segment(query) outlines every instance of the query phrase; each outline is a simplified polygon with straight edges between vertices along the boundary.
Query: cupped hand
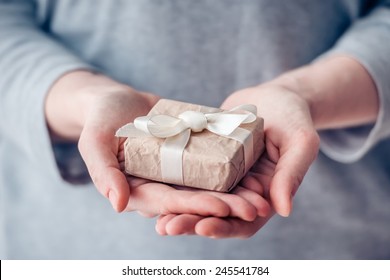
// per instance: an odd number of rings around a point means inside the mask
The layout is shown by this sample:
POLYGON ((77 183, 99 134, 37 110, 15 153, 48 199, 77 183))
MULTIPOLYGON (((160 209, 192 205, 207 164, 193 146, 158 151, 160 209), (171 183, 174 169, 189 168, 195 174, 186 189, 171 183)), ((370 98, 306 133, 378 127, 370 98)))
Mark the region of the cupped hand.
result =
POLYGON ((239 91, 228 97, 221 107, 226 108, 230 108, 239 104, 246 103, 255 104, 258 109, 258 115, 264 118, 264 123, 266 154, 269 160, 275 164, 274 173, 268 184, 265 185, 265 196, 269 198, 273 207, 277 213, 283 216, 288 216, 292 209, 292 199, 295 194, 311 164, 315 159, 318 153, 319 147, 319 137, 312 120, 309 104, 296 92, 286 87, 276 84, 269 83, 261 86, 246 89, 239 91))
POLYGON ((183 214, 179 215, 175 214, 161 215, 156 223, 156 231, 161 235, 184 235, 182 234, 198 235, 213 238, 248 238, 257 232, 274 214, 269 205, 269 198, 266 186, 268 186, 274 173, 275 165, 268 157, 265 152, 244 179, 240 182, 240 186, 236 187, 233 192, 240 192, 245 189, 248 193, 244 197, 256 205, 261 210, 253 221, 248 221, 235 217, 227 217, 223 218, 190 214, 183 214), (251 199, 261 196, 255 202, 251 199))
POLYGON ((244 238, 251 236, 264 226, 275 212, 283 216, 288 216, 292 208, 292 200, 309 167, 316 157, 319 147, 319 138, 312 122, 309 105, 295 92, 290 89, 278 85, 266 84, 261 86, 245 89, 237 92, 228 97, 221 107, 227 109, 243 104, 255 104, 258 108, 258 113, 265 121, 265 142, 266 150, 241 183, 242 187, 250 190, 261 196, 272 205, 273 211, 268 211, 268 214, 257 217, 253 222, 244 221, 236 218, 203 217, 199 215, 164 215, 157 221, 156 228, 157 232, 163 235, 194 234, 215 238, 237 237, 244 238))
POLYGON ((104 92, 96 94, 89 98, 88 105, 88 109, 85 113, 85 120, 78 144, 80 152, 85 162, 93 182, 101 194, 109 199, 114 209, 119 212, 123 211, 127 206, 130 194, 130 188, 125 176, 120 168, 118 156, 125 140, 115 137, 115 133, 118 128, 127 123, 133 121, 137 116, 146 115, 152 107, 157 102, 158 97, 152 94, 136 92, 129 88, 124 87, 122 88, 104 89, 104 92))

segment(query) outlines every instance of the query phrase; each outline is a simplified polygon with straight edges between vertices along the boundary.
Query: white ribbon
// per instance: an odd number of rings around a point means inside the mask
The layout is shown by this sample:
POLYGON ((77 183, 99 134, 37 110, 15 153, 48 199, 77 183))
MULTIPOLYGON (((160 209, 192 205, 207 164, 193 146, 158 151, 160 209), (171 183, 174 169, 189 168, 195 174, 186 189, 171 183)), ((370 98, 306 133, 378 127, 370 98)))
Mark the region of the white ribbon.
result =
POLYGON ((253 142, 252 133, 245 129, 238 127, 242 124, 250 123, 256 120, 257 109, 255 105, 248 104, 238 106, 228 111, 224 111, 212 113, 205 113, 194 111, 187 111, 182 113, 177 117, 166 115, 143 116, 135 119, 133 123, 127 124, 119 129, 116 133, 116 137, 126 137, 130 138, 147 137, 151 137, 166 138, 160 149, 161 167, 162 177, 163 181, 180 185, 184 185, 182 166, 182 156, 185 148, 190 138, 191 132, 200 132, 205 129, 215 134, 236 140, 243 144, 244 149, 245 167, 245 172, 247 172, 253 162, 253 142))

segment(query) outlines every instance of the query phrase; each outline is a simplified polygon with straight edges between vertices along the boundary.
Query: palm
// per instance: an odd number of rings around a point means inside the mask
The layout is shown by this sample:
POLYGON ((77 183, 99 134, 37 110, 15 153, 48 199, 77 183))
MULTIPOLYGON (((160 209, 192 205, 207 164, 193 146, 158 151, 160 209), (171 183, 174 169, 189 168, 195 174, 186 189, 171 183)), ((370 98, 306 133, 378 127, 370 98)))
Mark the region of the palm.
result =
MULTIPOLYGON (((269 185, 273 176, 275 168, 275 163, 270 160, 266 151, 259 159, 248 174, 243 179, 238 187, 232 193, 239 193, 244 190, 263 198, 257 200, 257 208, 262 209, 256 218, 252 221, 245 221, 236 217, 221 218, 197 215, 183 214, 179 215, 175 214, 163 215, 159 217, 156 228, 159 233, 163 235, 195 234, 215 238, 219 238, 238 237, 245 238, 249 237, 255 233, 271 218, 274 213, 270 210, 269 203, 269 185)), ((247 196, 242 196, 247 199, 251 199, 247 196)))

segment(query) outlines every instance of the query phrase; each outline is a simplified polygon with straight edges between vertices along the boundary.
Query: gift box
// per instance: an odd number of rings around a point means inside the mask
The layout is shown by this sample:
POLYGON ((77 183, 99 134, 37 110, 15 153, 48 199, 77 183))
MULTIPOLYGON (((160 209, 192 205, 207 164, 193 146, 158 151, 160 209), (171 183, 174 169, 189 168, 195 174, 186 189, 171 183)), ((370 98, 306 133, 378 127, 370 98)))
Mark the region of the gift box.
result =
POLYGON ((128 174, 165 183, 210 190, 224 192, 230 191, 242 178, 262 153, 264 149, 264 142, 263 119, 256 116, 256 107, 252 105, 243 105, 225 112, 220 109, 164 99, 160 99, 147 116, 140 117, 134 120, 134 123, 128 124, 119 129, 116 134, 119 137, 128 137, 125 143, 124 151, 125 157, 125 170, 128 174))

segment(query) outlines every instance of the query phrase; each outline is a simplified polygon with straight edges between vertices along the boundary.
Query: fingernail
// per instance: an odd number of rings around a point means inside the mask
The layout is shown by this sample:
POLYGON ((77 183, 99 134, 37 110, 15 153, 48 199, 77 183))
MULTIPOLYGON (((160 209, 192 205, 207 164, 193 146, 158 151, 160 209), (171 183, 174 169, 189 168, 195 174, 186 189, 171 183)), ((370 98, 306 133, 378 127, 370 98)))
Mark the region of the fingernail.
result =
POLYGON ((286 209, 285 213, 284 213, 281 215, 285 217, 289 217, 289 216, 291 213, 292 208, 293 204, 293 198, 294 197, 290 196, 290 201, 288 202, 290 202, 288 206, 288 209, 286 209))
POLYGON ((284 212, 280 212, 279 215, 286 218, 289 216, 290 212, 288 211, 282 211, 284 212))
POLYGON ((115 191, 111 190, 108 193, 108 198, 111 204, 114 209, 114 210, 118 212, 117 207, 118 201, 118 197, 115 191))

